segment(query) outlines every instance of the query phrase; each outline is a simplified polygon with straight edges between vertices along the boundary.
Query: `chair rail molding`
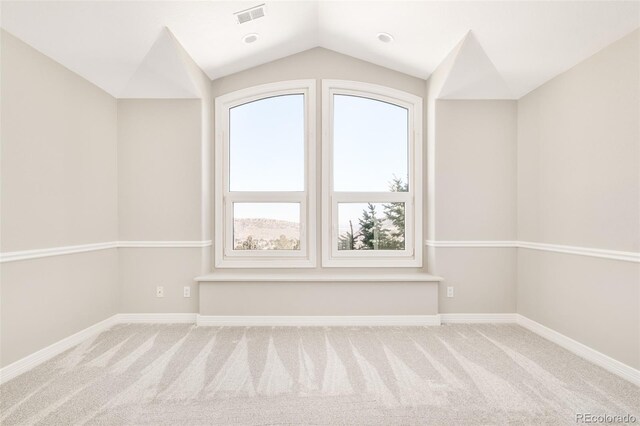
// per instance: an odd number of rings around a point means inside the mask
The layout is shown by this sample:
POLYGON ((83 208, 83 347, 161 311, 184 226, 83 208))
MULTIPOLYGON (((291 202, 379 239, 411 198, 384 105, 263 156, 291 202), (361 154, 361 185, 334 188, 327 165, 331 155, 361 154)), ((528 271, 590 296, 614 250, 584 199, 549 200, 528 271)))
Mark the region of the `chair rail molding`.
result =
POLYGON ((490 248, 492 247, 497 248, 518 248, 518 241, 487 240, 469 240, 459 241, 425 240, 425 246, 439 248, 443 247, 462 248, 468 248, 477 247, 481 248, 485 247, 490 248))
POLYGON ((532 242, 520 241, 518 245, 519 248, 535 250, 561 253, 585 256, 624 261, 640 263, 640 252, 632 252, 593 248, 552 244, 532 242))
POLYGON ((426 240, 425 245, 429 247, 438 248, 514 248, 535 250, 560 253, 592 257, 631 262, 640 263, 640 252, 634 252, 613 250, 574 246, 523 241, 480 240, 462 240, 458 241, 444 240, 426 240))
POLYGON ((118 248, 164 248, 162 247, 171 248, 199 248, 208 247, 212 245, 212 240, 205 240, 201 241, 118 241, 118 248))
POLYGON ((8 262, 26 260, 55 256, 89 252, 93 251, 118 248, 117 241, 110 242, 94 243, 87 244, 55 247, 40 249, 17 251, 0 253, 0 263, 4 263, 8 262))
POLYGON ((28 250, 6 252, 0 253, 0 263, 25 260, 35 259, 54 256, 65 255, 117 248, 202 248, 212 246, 212 240, 205 240, 203 241, 116 241, 65 246, 28 250))

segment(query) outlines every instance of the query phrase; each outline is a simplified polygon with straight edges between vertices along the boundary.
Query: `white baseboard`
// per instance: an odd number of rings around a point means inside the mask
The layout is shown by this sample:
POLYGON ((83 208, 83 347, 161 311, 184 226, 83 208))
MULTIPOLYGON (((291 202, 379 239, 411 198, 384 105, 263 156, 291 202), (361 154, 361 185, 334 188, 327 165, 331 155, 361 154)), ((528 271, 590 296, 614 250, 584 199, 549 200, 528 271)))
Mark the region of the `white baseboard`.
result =
POLYGON ((110 328, 114 325, 118 323, 118 315, 115 315, 63 339, 19 360, 0 369, 0 384, 4 383, 21 374, 54 357, 77 345, 85 340, 110 328))
POLYGON ((443 324, 476 323, 516 323, 517 318, 517 314, 513 313, 452 313, 450 314, 440 314, 441 321, 443 324))
POLYGON ((640 371, 632 367, 610 357, 596 350, 539 323, 521 315, 517 315, 517 324, 564 348, 594 364, 599 366, 625 379, 640 387, 640 371))
POLYGON ((573 339, 519 314, 440 314, 441 322, 445 324, 470 323, 515 323, 562 347, 596 365, 601 367, 627 380, 636 385, 640 386, 640 370, 633 368, 573 339))
POLYGON ((108 329, 117 324, 126 323, 196 323, 197 314, 193 313, 150 314, 144 313, 142 314, 117 314, 61 340, 38 351, 0 369, 0 384, 4 383, 21 374, 52 358, 81 343, 85 340, 108 329))
POLYGON ((198 326, 425 326, 440 325, 440 320, 439 315, 390 315, 368 316, 220 316, 198 315, 197 322, 198 326))
POLYGON ((197 313, 122 313, 118 315, 118 323, 191 323, 196 324, 197 313))

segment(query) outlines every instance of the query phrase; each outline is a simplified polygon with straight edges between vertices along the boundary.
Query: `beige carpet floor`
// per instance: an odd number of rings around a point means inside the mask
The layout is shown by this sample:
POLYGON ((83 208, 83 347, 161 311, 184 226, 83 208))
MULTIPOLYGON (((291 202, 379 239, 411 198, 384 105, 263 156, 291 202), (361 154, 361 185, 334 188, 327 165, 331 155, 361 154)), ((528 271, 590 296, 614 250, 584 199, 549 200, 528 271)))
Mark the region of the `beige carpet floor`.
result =
POLYGON ((197 327, 189 325, 119 325, 0 386, 0 425, 48 424, 53 425, 84 424, 99 425, 310 424, 319 425, 364 424, 369 425, 576 424, 576 413, 635 415, 640 423, 640 389, 517 325, 446 325, 439 327, 303 327, 224 327, 197 327))

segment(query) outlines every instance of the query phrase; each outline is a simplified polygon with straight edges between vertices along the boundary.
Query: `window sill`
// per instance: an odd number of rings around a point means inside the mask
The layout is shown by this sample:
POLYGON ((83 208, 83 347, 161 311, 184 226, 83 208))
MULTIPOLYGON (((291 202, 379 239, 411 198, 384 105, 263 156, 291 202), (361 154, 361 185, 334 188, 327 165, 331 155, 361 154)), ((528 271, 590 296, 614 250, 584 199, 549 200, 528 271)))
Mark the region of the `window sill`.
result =
POLYGON ((328 273, 319 274, 311 273, 301 273, 299 272, 287 274, 245 273, 231 273, 217 272, 201 276, 194 278, 198 282, 440 282, 444 278, 424 273, 389 274, 379 273, 375 274, 365 273, 344 274, 328 273))

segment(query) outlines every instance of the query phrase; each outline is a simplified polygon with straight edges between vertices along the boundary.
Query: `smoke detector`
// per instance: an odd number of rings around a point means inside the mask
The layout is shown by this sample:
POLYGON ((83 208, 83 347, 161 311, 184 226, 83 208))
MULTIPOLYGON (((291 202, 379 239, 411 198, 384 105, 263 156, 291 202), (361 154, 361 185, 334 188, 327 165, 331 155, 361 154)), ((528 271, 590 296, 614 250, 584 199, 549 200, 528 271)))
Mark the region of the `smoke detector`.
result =
POLYGON ((251 21, 264 17, 266 14, 266 4, 262 4, 257 6, 234 13, 234 15, 238 24, 242 24, 251 21))

